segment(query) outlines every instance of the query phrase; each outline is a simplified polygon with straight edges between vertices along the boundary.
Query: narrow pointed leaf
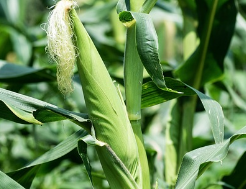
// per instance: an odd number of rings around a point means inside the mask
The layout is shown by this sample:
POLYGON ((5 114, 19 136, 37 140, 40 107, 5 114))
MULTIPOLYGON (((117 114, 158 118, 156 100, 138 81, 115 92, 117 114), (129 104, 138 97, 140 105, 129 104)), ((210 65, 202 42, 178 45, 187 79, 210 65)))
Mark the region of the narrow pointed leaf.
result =
POLYGON ((90 124, 88 118, 86 114, 77 113, 66 110, 45 102, 20 94, 0 88, 0 107, 2 112, 0 115, 0 117, 5 119, 19 123, 23 123, 28 124, 28 123, 37 124, 41 124, 46 122, 57 121, 67 119, 85 128, 90 132, 90 124))
POLYGON ((34 177, 38 170, 38 166, 48 162, 50 162, 59 158, 67 154, 76 148, 78 140, 82 137, 87 135, 88 133, 84 130, 79 130, 50 150, 31 163, 24 167, 15 171, 8 173, 9 177, 10 176, 16 180, 21 184, 27 188, 29 188, 31 183, 32 183, 32 179, 34 179, 34 177))
POLYGON ((203 147, 192 151, 187 153, 184 157, 182 162, 177 181, 175 189, 193 189, 195 186, 195 182, 198 176, 202 174, 211 163, 216 162, 221 162, 226 156, 227 155, 230 144, 234 142, 236 140, 242 138, 246 138, 246 126, 245 126, 235 134, 228 139, 222 143, 203 147))
POLYGON ((215 141, 216 144, 222 143, 223 142, 224 134, 224 115, 221 107, 219 103, 212 99, 207 96, 206 95, 191 87, 190 88, 196 92, 200 99, 203 105, 211 123, 211 127, 212 131, 215 141))
POLYGON ((88 175, 92 185, 92 188, 94 189, 93 184, 93 182, 91 172, 92 171, 88 156, 87 155, 87 145, 83 140, 79 140, 78 143, 77 149, 80 156, 86 169, 88 175))

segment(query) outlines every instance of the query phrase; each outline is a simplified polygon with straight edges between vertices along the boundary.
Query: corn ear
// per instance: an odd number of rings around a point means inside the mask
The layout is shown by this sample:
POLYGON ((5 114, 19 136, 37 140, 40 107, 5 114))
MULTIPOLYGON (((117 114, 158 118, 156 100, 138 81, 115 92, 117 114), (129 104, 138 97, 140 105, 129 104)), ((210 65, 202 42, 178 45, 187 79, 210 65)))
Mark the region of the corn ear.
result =
MULTIPOLYGON (((85 100, 89 116, 93 124, 95 131, 96 139, 105 143, 110 146, 110 147, 123 163, 137 184, 139 188, 142 188, 141 168, 139 162, 139 157, 137 145, 131 125, 127 115, 126 109, 124 104, 121 100, 105 66, 97 50, 92 41, 78 17, 73 7, 73 3, 71 3, 71 7, 66 7, 65 15, 69 17, 68 21, 73 33, 68 34, 68 36, 62 36, 65 38, 73 36, 73 42, 76 53, 77 65, 82 86, 85 100)), ((111 188, 137 188, 134 186, 130 185, 125 174, 114 162, 105 148, 96 147, 97 152, 106 176, 111 188)), ((72 1, 63 0, 58 3, 66 3, 72 1)))

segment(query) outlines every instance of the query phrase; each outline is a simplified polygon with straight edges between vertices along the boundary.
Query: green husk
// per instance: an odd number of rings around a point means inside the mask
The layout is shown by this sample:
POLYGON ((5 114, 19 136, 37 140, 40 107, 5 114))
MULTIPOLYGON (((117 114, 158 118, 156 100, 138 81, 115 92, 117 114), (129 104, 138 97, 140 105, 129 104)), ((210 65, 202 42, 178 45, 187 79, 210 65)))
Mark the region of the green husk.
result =
MULTIPOLYGON (((75 45, 78 50, 77 64, 82 85, 86 104, 89 116, 93 123, 97 139, 108 144, 124 164, 138 185, 141 181, 139 160, 138 149, 132 128, 126 112, 125 106, 117 92, 115 87, 101 58, 91 39, 79 19, 74 9, 71 9, 70 14, 70 18, 72 19, 74 35, 77 37, 74 39, 75 45)), ((108 152, 104 148, 96 147, 97 152, 106 176, 109 183, 112 188, 136 188, 135 186, 131 185, 127 178, 127 176, 109 157, 108 152)))

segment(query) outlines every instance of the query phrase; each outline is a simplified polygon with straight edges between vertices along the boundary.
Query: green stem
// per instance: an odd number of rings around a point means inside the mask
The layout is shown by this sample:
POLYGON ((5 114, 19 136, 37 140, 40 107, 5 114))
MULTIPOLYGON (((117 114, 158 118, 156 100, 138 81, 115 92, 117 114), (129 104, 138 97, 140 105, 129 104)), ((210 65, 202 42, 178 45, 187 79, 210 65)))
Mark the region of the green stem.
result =
MULTIPOLYGON (((125 87, 126 103, 128 115, 130 121, 134 132, 138 148, 139 155, 142 172, 142 189, 150 189, 150 180, 148 162, 144 146, 143 137, 141 129, 141 96, 142 92, 143 70, 143 66, 137 51, 135 39, 136 39, 136 27, 134 22, 127 30, 126 39, 125 53, 124 62, 124 77, 125 87)), ((130 3, 131 11, 137 12, 143 4, 143 0, 139 1, 135 1, 131 0, 130 3)))
POLYGON ((207 32, 204 32, 205 36, 202 36, 201 41, 200 48, 201 54, 200 56, 199 67, 195 78, 193 86, 195 89, 199 89, 201 81, 203 71, 208 48, 210 38, 213 24, 214 19, 218 3, 219 0, 214 0, 213 3, 211 11, 209 15, 209 18, 207 24, 207 32))
POLYGON ((146 153, 144 146, 143 138, 141 128, 141 96, 142 90, 143 70, 143 66, 137 51, 135 43, 135 36, 135 23, 131 27, 127 28, 127 37, 125 50, 124 65, 124 79, 125 85, 126 105, 129 119, 132 125, 133 130, 136 138, 142 171, 142 186, 147 189, 150 188, 149 170, 147 158, 146 153))
POLYGON ((156 0, 146 0, 141 8, 139 12, 144 13, 149 13, 152 9, 156 3, 158 1, 156 0))
POLYGON ((124 62, 124 79, 125 85, 126 101, 128 116, 130 120, 140 120, 141 118, 141 96, 142 90, 143 70, 143 66, 142 64, 136 48, 135 40, 135 35, 136 29, 135 30, 135 25, 134 23, 131 27, 127 28, 126 41, 125 53, 124 62))

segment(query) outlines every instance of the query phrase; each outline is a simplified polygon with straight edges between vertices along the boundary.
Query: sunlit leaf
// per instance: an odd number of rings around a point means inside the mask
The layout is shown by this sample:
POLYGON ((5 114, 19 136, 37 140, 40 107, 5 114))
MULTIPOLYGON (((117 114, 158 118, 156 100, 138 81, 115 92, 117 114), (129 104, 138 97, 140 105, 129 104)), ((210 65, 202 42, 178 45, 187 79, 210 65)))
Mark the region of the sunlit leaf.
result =
POLYGON ((46 122, 57 121, 67 119, 85 128, 90 132, 90 123, 88 122, 88 118, 86 114, 77 113, 66 110, 53 105, 33 98, 0 88, 0 106, 3 113, 0 114, 0 117, 8 120, 20 123, 26 123, 41 124, 46 122))
POLYGON ((193 189, 195 186, 195 182, 198 176, 201 175, 212 162, 221 162, 226 156, 227 155, 230 144, 234 142, 235 140, 246 137, 246 126, 245 126, 235 134, 228 139, 222 143, 212 145, 203 147, 192 151, 187 153, 184 157, 181 166, 178 176, 178 177, 175 189, 193 189))
POLYGON ((0 188, 5 189, 24 189, 24 187, 19 184, 7 175, 4 173, 0 171, 0 180, 1 180, 0 184, 0 188))
POLYGON ((193 88, 190 89, 193 89, 195 93, 196 92, 200 99, 205 109, 211 123, 211 127, 214 138, 216 143, 218 144, 222 142, 223 142, 224 134, 224 115, 221 107, 219 103, 193 88))

